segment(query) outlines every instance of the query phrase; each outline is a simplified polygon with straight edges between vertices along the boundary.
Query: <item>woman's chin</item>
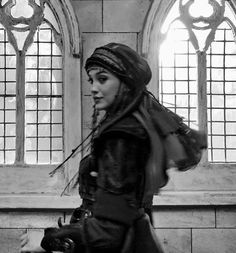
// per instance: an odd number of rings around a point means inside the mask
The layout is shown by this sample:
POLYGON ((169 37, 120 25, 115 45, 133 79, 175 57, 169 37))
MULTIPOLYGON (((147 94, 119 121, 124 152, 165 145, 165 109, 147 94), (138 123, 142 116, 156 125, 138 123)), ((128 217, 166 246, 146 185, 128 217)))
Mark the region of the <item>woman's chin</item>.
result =
POLYGON ((107 110, 107 106, 100 104, 95 104, 95 109, 99 111, 102 111, 107 110))

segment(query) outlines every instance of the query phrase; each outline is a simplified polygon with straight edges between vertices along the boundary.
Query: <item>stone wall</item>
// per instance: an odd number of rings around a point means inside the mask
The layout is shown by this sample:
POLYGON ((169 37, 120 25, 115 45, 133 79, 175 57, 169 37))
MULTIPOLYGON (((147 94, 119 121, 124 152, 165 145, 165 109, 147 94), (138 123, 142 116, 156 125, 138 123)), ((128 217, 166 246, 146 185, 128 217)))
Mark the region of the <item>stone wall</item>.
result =
MULTIPOLYGON (((117 42, 126 44, 136 50, 137 50, 139 37, 145 18, 147 12, 150 5, 151 1, 147 0, 108 0, 103 1, 101 0, 93 1, 85 0, 83 1, 72 1, 73 6, 78 18, 82 38, 83 50, 83 60, 85 60, 93 51, 96 47, 112 42, 117 42)), ((88 126, 91 122, 92 108, 92 102, 90 99, 90 86, 88 85, 86 72, 82 71, 82 77, 83 113, 84 118, 83 123, 83 135, 86 136, 88 132, 88 126)))
POLYGON ((236 236, 236 208, 218 207, 184 207, 178 206, 180 207, 173 207, 169 208, 163 207, 160 208, 156 207, 154 214, 154 226, 156 229, 157 234, 166 253, 227 253, 236 252, 236 246, 235 242, 236 236))
MULTIPOLYGON (((175 206, 165 207, 154 207, 154 214, 153 212, 155 230, 165 253, 236 253, 236 247, 235 240, 236 238, 236 207, 215 207, 211 206, 207 207, 192 206, 192 207, 175 206)), ((29 233, 38 234, 43 234, 43 228, 49 226, 56 226, 58 217, 62 217, 63 222, 68 222, 71 214, 71 210, 51 211, 50 210, 44 211, 37 210, 27 211, 9 211, 0 211, 0 237, 1 253, 18 253, 20 248, 20 243, 19 236, 27 229, 29 233)))

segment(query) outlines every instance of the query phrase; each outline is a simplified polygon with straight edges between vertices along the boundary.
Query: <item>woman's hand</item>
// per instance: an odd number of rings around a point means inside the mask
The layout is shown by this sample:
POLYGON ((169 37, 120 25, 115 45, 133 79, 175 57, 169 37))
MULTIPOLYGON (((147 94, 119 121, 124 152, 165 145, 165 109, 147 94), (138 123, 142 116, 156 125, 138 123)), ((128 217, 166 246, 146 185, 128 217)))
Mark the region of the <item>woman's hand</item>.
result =
POLYGON ((47 251, 57 251, 64 252, 71 249, 76 245, 73 244, 77 243, 79 245, 81 242, 81 226, 76 224, 71 224, 69 225, 64 225, 59 228, 51 227, 45 229, 43 238, 41 242, 41 246, 47 251))
POLYGON ((20 238, 21 243, 21 247, 20 252, 23 253, 42 253, 46 251, 40 246, 40 244, 43 236, 43 232, 37 231, 31 231, 29 232, 25 231, 20 238))

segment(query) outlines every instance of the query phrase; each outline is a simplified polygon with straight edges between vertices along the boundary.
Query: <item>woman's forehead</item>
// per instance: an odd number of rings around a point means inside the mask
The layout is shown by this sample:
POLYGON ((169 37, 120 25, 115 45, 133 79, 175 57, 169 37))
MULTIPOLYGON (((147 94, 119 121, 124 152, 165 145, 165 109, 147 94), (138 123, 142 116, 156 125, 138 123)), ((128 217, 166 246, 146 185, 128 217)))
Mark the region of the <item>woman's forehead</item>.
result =
POLYGON ((107 73, 111 73, 110 74, 112 73, 106 69, 106 68, 98 66, 92 66, 92 67, 88 69, 87 73, 89 74, 87 75, 95 75, 101 73, 105 73, 103 72, 107 73))

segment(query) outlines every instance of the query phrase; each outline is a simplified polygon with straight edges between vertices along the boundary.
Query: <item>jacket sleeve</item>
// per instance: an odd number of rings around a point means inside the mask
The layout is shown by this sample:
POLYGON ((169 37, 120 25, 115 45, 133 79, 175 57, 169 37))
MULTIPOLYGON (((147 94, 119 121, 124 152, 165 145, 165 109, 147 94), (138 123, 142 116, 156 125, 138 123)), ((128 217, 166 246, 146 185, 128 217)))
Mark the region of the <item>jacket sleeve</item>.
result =
POLYGON ((116 221, 128 226, 132 224, 139 214, 140 202, 141 201, 144 179, 144 167, 147 161, 149 148, 147 139, 143 138, 139 138, 133 135, 121 132, 113 132, 104 136, 100 142, 98 153, 97 155, 98 159, 98 171, 96 199, 94 206, 94 216, 98 218, 104 218, 116 221))

